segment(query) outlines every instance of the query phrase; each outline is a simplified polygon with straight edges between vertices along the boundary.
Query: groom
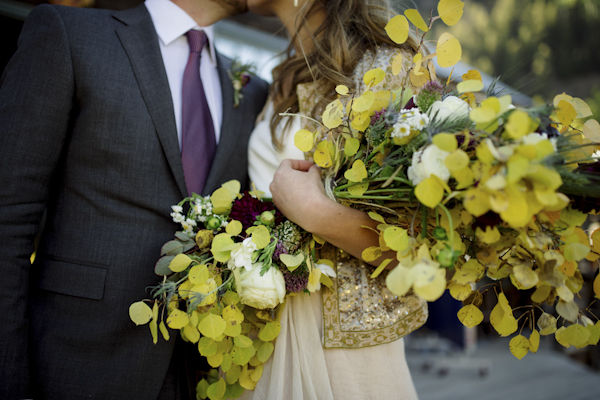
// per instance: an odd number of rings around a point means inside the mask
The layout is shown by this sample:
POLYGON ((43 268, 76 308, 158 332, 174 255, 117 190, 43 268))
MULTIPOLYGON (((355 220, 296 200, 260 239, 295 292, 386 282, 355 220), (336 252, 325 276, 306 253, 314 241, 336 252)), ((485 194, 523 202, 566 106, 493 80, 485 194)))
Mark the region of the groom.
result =
POLYGON ((147 0, 146 4, 124 11, 77 9, 42 5, 32 11, 24 26, 17 51, 3 75, 0 88, 0 394, 0 399, 96 399, 193 400, 195 372, 176 332, 171 331, 171 340, 153 343, 147 326, 137 327, 129 320, 128 305, 148 296, 146 288, 159 282, 153 271, 162 244, 171 239, 177 227, 169 218, 170 208, 197 187, 206 195, 231 178, 247 182, 246 146, 250 132, 267 96, 267 84, 255 77, 243 90, 243 99, 235 109, 233 87, 228 75, 231 62, 215 52, 211 27, 191 42, 205 44, 195 51, 199 64, 188 66, 190 51, 186 31, 208 26, 222 18, 245 11, 245 0, 147 0), (182 163, 182 152, 194 148, 185 125, 200 125, 203 144, 182 163), (213 158, 200 178, 192 176, 188 163, 213 158), (204 94, 198 111, 187 103, 186 90, 204 94), (33 266, 29 262, 44 210, 46 217, 33 266), (202 89, 197 89, 198 77, 189 81, 188 70, 200 71, 202 89), (202 115, 200 122, 185 121, 202 115))

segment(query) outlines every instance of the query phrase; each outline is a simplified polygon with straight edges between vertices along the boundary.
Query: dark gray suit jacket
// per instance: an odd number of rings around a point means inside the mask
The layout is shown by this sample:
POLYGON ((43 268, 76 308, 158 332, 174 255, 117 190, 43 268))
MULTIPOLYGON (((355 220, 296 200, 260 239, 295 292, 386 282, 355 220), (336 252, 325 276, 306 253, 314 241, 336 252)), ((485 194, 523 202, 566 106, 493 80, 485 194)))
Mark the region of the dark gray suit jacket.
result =
MULTIPOLYGON (((33 10, 26 22, 19 40, 19 48, 3 75, 0 91, 0 339, 0 400, 33 396, 37 399, 155 399, 164 379, 175 341, 153 343, 147 326, 137 327, 128 318, 128 306, 133 302, 149 296, 145 289, 159 281, 153 270, 161 245, 172 238, 177 226, 169 219, 170 207, 187 195, 181 163, 171 96, 154 26, 144 5, 126 11, 90 10, 42 5, 33 10), (30 266, 29 259, 44 209, 48 213, 35 264, 30 266)), ((247 140, 267 96, 267 84, 256 77, 246 86, 240 106, 234 109, 232 85, 227 74, 231 62, 219 55, 218 64, 223 94, 223 122, 219 145, 205 191, 209 193, 231 178, 247 183, 247 140)))

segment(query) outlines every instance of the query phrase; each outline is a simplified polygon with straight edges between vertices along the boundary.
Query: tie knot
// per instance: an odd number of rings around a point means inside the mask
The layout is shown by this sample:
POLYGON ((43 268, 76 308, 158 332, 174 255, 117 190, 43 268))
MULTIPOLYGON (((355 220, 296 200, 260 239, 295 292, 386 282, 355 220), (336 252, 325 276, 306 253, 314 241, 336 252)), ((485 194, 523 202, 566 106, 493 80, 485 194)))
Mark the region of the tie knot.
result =
POLYGON ((200 53, 207 42, 207 37, 203 31, 195 30, 191 30, 186 33, 189 43, 190 53, 200 53))

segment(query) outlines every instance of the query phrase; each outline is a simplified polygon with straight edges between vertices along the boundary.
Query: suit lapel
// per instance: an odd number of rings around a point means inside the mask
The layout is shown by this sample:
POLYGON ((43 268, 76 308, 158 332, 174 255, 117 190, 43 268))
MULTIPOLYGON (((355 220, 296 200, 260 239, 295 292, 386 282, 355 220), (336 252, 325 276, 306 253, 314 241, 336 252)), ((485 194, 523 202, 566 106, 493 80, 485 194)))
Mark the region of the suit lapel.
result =
POLYGON ((113 16, 125 24, 117 28, 116 32, 128 56, 141 92, 155 127, 156 131, 169 165, 183 197, 187 197, 187 192, 181 159, 171 94, 167 77, 158 43, 158 38, 154 26, 145 6, 143 4, 132 9, 114 13, 113 16))
POLYGON ((204 194, 210 194, 223 183, 221 177, 222 171, 226 170, 227 165, 235 161, 229 156, 233 153, 233 149, 236 145, 237 133, 240 127, 243 103, 243 100, 237 108, 233 107, 234 103, 233 96, 234 95, 233 86, 228 72, 231 68, 231 61, 217 52, 217 64, 222 94, 223 106, 223 115, 219 142, 213 162, 204 190, 204 194))

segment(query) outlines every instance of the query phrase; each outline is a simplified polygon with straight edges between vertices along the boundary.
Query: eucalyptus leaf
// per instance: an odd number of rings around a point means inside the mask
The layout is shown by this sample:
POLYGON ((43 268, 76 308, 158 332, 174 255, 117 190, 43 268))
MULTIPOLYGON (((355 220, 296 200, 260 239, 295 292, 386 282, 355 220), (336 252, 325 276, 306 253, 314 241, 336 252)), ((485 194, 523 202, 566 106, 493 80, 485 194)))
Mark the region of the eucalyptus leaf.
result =
POLYGON ((155 265, 155 266, 154 270, 156 275, 163 276, 167 276, 173 273, 169 267, 170 262, 176 257, 174 255, 170 255, 168 256, 164 256, 159 259, 155 265))

